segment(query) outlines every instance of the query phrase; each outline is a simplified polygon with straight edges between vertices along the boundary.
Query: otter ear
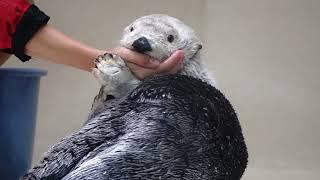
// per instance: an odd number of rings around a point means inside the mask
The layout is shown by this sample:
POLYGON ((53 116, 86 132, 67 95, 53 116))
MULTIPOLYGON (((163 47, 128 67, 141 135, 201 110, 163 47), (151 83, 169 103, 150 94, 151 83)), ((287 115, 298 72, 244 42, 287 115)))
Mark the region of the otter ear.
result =
POLYGON ((201 45, 203 44, 197 44, 198 51, 199 50, 201 50, 203 46, 201 45))

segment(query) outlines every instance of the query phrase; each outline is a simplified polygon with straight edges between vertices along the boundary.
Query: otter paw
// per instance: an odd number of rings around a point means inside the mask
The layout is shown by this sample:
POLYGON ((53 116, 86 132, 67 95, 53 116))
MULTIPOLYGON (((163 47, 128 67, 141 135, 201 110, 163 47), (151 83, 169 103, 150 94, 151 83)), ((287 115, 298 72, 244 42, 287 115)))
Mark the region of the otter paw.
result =
POLYGON ((95 68, 93 68, 92 72, 93 74, 97 79, 101 85, 107 86, 111 86, 122 82, 126 80, 127 79, 125 75, 126 75, 129 70, 128 69, 123 59, 119 56, 108 53, 105 53, 105 54, 98 56, 95 61, 95 68))

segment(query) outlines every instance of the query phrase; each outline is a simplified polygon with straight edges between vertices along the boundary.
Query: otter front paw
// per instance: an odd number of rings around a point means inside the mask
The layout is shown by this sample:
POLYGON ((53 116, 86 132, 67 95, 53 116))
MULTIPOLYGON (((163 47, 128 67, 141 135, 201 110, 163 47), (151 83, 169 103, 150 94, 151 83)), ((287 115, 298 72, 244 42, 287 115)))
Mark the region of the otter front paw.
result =
POLYGON ((131 86, 132 82, 135 78, 126 65, 123 59, 119 56, 112 54, 108 53, 104 53, 106 54, 101 55, 96 59, 95 64, 95 68, 93 68, 92 72, 93 74, 101 85, 103 86, 103 90, 105 94, 109 95, 113 95, 114 97, 118 97, 122 95, 123 93, 127 93, 128 88, 132 89, 128 87, 131 86), (126 92, 121 92, 124 91, 126 92))
POLYGON ((95 68, 93 68, 92 72, 93 74, 101 85, 106 86, 112 86, 118 83, 121 79, 122 78, 126 78, 121 76, 121 72, 125 71, 129 71, 128 70, 125 64, 125 63, 119 56, 108 53, 105 53, 105 54, 98 56, 95 61, 95 68))

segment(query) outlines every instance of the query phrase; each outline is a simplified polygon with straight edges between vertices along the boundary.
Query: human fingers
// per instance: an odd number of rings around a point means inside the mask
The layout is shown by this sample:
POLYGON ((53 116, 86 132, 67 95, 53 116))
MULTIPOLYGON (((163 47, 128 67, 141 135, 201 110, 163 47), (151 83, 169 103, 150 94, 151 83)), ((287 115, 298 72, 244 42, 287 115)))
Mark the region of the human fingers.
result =
POLYGON ((184 52, 181 50, 177 50, 177 51, 172 54, 172 55, 159 65, 159 67, 155 69, 145 68, 133 63, 128 62, 127 65, 131 71, 137 78, 141 80, 149 78, 153 75, 156 74, 174 74, 181 70, 183 64, 184 56, 184 52))
POLYGON ((136 76, 135 77, 141 80, 142 80, 146 79, 150 77, 157 72, 156 71, 155 69, 145 68, 135 64, 131 63, 127 63, 127 65, 132 73, 136 76))
POLYGON ((182 68, 184 57, 184 52, 181 50, 176 50, 172 55, 159 65, 160 66, 156 69, 157 73, 172 74, 176 73, 182 68))
POLYGON ((130 63, 138 65, 142 67, 155 69, 156 68, 158 67, 160 63, 158 60, 154 59, 147 55, 139 53, 123 47, 117 47, 113 49, 110 52, 118 55, 128 63, 130 63))

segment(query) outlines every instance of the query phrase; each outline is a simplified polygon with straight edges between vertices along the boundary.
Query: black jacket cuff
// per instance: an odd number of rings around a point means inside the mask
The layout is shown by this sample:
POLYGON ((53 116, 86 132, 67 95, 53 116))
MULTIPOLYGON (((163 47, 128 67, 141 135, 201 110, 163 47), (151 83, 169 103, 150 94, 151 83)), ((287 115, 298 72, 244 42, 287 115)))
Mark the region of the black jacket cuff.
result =
POLYGON ((13 54, 23 62, 27 61, 32 58, 31 57, 25 54, 25 47, 29 40, 37 33, 39 29, 49 21, 50 17, 48 16, 43 12, 36 6, 35 5, 31 5, 27 11, 25 13, 17 26, 16 31, 13 37, 12 42, 12 48, 11 50, 13 54))

